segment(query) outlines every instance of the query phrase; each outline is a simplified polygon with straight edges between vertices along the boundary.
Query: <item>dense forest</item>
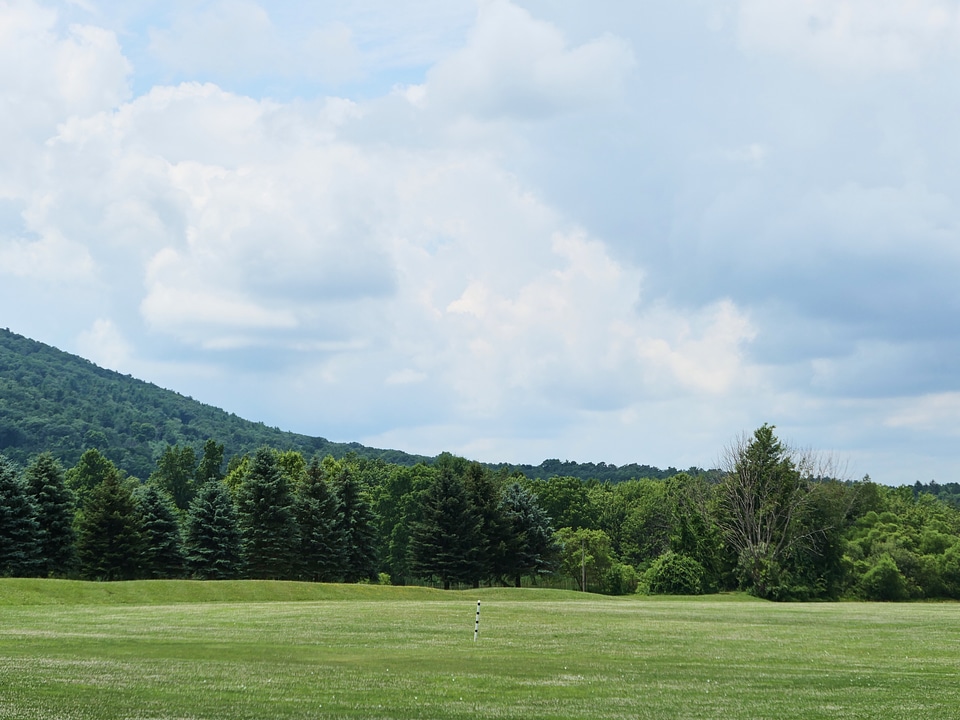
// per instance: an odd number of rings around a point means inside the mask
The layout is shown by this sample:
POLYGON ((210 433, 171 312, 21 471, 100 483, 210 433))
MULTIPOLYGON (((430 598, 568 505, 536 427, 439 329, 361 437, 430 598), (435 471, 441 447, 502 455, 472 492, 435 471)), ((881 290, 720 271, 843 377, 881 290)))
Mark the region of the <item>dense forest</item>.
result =
POLYGON ((768 424, 730 443, 722 468, 710 471, 546 462, 538 468, 484 465, 445 453, 435 458, 423 458, 285 433, 246 421, 8 333, 0 333, 0 439, 0 576, 73 577, 100 580, 143 578, 262 578, 459 586, 538 584, 614 594, 637 592, 697 594, 739 589, 772 600, 960 598, 960 513, 956 483, 892 487, 840 480, 814 454, 797 452, 782 442, 768 424))

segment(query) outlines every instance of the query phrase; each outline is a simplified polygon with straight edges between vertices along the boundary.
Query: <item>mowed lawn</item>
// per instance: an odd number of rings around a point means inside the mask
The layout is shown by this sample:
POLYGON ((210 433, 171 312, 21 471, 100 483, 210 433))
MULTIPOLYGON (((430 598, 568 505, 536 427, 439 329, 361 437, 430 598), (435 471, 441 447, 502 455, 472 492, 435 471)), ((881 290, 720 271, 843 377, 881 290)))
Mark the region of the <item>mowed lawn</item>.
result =
POLYGON ((690 599, 610 598, 547 590, 495 590, 448 592, 417 588, 325 586, 290 583, 198 583, 176 582, 97 584, 56 581, 0 580, 0 719, 217 719, 323 718, 960 718, 960 604, 770 604, 739 596, 690 599), (479 642, 472 641, 477 600, 483 601, 479 642))

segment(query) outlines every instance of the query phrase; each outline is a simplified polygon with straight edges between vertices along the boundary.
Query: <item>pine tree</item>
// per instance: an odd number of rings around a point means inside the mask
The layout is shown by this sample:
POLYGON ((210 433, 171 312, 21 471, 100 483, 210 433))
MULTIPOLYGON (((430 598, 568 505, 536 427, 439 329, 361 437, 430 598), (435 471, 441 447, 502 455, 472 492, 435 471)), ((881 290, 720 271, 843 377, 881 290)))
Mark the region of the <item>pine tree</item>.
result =
POLYGON ((39 542, 40 528, 37 518, 37 510, 25 484, 20 477, 15 466, 5 457, 0 454, 0 576, 29 577, 39 575, 42 568, 39 542))
POLYGON ((503 573, 513 579, 516 587, 520 587, 522 575, 538 575, 552 572, 557 563, 559 552, 550 519, 537 502, 533 495, 515 482, 505 489, 501 504, 501 510, 507 521, 509 529, 507 544, 508 550, 504 556, 503 573))
POLYGON ((137 489, 134 495, 141 517, 142 526, 143 552, 140 576, 147 578, 175 578, 182 577, 184 573, 184 559, 182 547, 182 540, 176 507, 169 495, 152 484, 149 483, 137 489))
POLYGON ((130 488, 120 478, 118 472, 114 471, 106 476, 101 483, 89 491, 78 521, 78 533, 77 548, 82 574, 87 579, 112 581, 133 579, 138 576, 143 546, 141 531, 141 521, 130 488))
POLYGON ((73 494, 66 485, 62 467, 50 452, 45 452, 33 459, 24 472, 24 478, 29 492, 36 506, 40 532, 39 537, 41 566, 38 573, 43 576, 65 576, 74 569, 76 562, 76 534, 74 528, 75 507, 73 494))
POLYGON ((475 584, 484 571, 479 549, 481 540, 480 532, 481 520, 470 502, 462 481, 449 468, 444 467, 424 495, 422 509, 422 520, 414 526, 411 542, 414 573, 422 577, 436 577, 447 590, 453 582, 475 584))
POLYGON ((306 469, 303 482, 298 486, 296 494, 296 514, 301 536, 300 555, 300 576, 309 581, 331 582, 342 578, 346 554, 342 528, 342 514, 338 500, 328 485, 322 465, 315 458, 306 469))
POLYGON ((274 452, 268 448, 261 448, 256 453, 240 486, 238 496, 238 512, 242 548, 248 576, 259 579, 290 579, 295 577, 297 554, 300 544, 299 530, 294 510, 294 501, 286 476, 277 465, 274 452))
POLYGON ((239 526, 233 501, 225 485, 219 481, 211 481, 202 485, 191 503, 187 519, 184 542, 184 551, 187 567, 192 576, 202 579, 216 580, 237 578, 241 575, 242 563, 239 526))
POLYGON ((349 583, 377 579, 376 558, 376 540, 374 520, 369 504, 361 494, 360 487, 350 467, 341 463, 334 485, 341 512, 337 530, 342 535, 345 552, 345 560, 343 566, 343 580, 349 583))
MULTIPOLYGON (((508 563, 510 527, 501 504, 501 492, 497 482, 488 469, 479 463, 473 462, 467 468, 463 480, 468 499, 480 521, 478 532, 478 560, 482 567, 482 578, 495 579, 504 574, 504 565, 508 563)), ((479 586, 480 575, 474 579, 474 586, 479 586)))

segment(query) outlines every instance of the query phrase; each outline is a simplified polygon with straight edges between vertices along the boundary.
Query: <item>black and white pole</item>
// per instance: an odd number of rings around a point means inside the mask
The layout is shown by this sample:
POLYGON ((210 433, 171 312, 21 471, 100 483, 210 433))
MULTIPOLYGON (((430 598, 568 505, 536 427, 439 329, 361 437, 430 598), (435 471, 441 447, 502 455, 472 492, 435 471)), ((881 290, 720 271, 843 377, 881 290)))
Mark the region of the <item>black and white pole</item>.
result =
POLYGON ((480 601, 477 602, 476 618, 475 623, 474 642, 477 642, 478 635, 479 631, 480 615, 480 601))

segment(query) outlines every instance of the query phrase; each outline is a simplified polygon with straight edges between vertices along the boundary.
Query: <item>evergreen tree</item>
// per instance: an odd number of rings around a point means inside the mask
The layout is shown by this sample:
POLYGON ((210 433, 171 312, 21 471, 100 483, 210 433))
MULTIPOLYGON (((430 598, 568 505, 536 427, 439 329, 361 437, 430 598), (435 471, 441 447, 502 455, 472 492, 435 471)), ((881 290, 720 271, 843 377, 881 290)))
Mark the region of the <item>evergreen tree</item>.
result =
MULTIPOLYGON (((157 467, 150 477, 150 482, 169 494, 178 508, 186 511, 195 492, 195 485, 194 478, 197 473, 197 464, 195 452, 191 446, 170 445, 164 452, 157 462, 157 467)), ((209 472, 211 468, 205 468, 205 472, 209 472)))
POLYGON ((187 517, 184 542, 184 551, 187 567, 192 576, 202 579, 218 580, 239 578, 242 568, 240 534, 235 507, 226 486, 221 481, 211 481, 202 485, 191 503, 187 517))
POLYGON ((338 524, 338 530, 342 537, 345 550, 345 558, 343 566, 343 578, 345 582, 351 583, 366 579, 372 580, 377 578, 376 557, 376 541, 374 519, 368 503, 361 494, 359 485, 350 467, 346 465, 340 465, 334 485, 341 512, 338 524))
POLYGON ((169 495, 152 484, 151 482, 137 489, 134 495, 141 517, 143 545, 143 554, 140 575, 146 578, 173 578, 182 577, 184 573, 184 559, 182 547, 182 540, 176 507, 169 495))
POLYGON ((35 457, 24 472, 24 480, 37 509, 41 566, 38 573, 43 576, 65 576, 74 569, 76 561, 76 534, 74 528, 75 505, 72 492, 67 488, 63 470, 51 453, 47 452, 35 457))
POLYGON ((506 519, 509 531, 506 535, 507 550, 502 568, 504 574, 512 578, 516 587, 520 587, 522 576, 527 575, 537 576, 551 572, 556 568, 560 549, 556 541, 550 519, 538 504, 534 495, 516 483, 512 483, 505 491, 501 503, 501 511, 506 519))
MULTIPOLYGON (((467 496, 479 519, 478 538, 478 560, 482 566, 481 574, 483 578, 494 580, 507 573, 505 567, 510 561, 510 527, 501 504, 501 490, 491 472, 479 463, 473 462, 467 467, 463 477, 463 481, 467 496)), ((480 575, 474 579, 474 586, 479 587, 480 575)))
POLYGON ((78 521, 78 535, 77 548, 82 574, 86 579, 103 580, 127 580, 137 577, 143 548, 141 532, 141 521, 130 489, 120 478, 118 472, 114 471, 106 476, 101 483, 89 491, 78 521))
POLYGON ((75 495, 77 507, 83 508, 89 493, 109 476, 115 475, 120 477, 117 467, 97 449, 88 449, 83 453, 75 466, 66 471, 65 476, 67 485, 75 495))
POLYGON ((40 532, 36 508, 26 486, 20 477, 15 466, 5 457, 0 454, 0 576, 27 577, 35 576, 41 572, 40 546, 38 540, 40 532))
POLYGON ((425 493, 422 506, 422 520, 414 526, 411 542, 413 572, 420 577, 433 577, 442 582, 444 589, 449 589, 452 582, 461 582, 475 584, 484 571, 479 551, 481 520, 469 500, 463 483, 449 467, 442 467, 434 482, 425 493))
POLYGON ((295 577, 297 554, 300 544, 299 530, 294 509, 294 501, 286 476, 277 465, 274 451, 264 447, 257 451, 239 488, 238 501, 238 512, 243 554, 249 576, 258 579, 289 579, 295 577))
POLYGON ((296 489, 296 514, 301 536, 300 555, 300 573, 304 580, 330 582, 342 578, 346 555, 342 527, 342 513, 337 498, 328 485, 322 465, 315 458, 306 469, 303 481, 296 489))
POLYGON ((209 439, 204 443, 203 454, 196 470, 195 477, 195 483, 196 487, 200 487, 205 483, 212 480, 221 480, 224 476, 222 470, 225 449, 223 444, 217 443, 214 439, 209 439))

